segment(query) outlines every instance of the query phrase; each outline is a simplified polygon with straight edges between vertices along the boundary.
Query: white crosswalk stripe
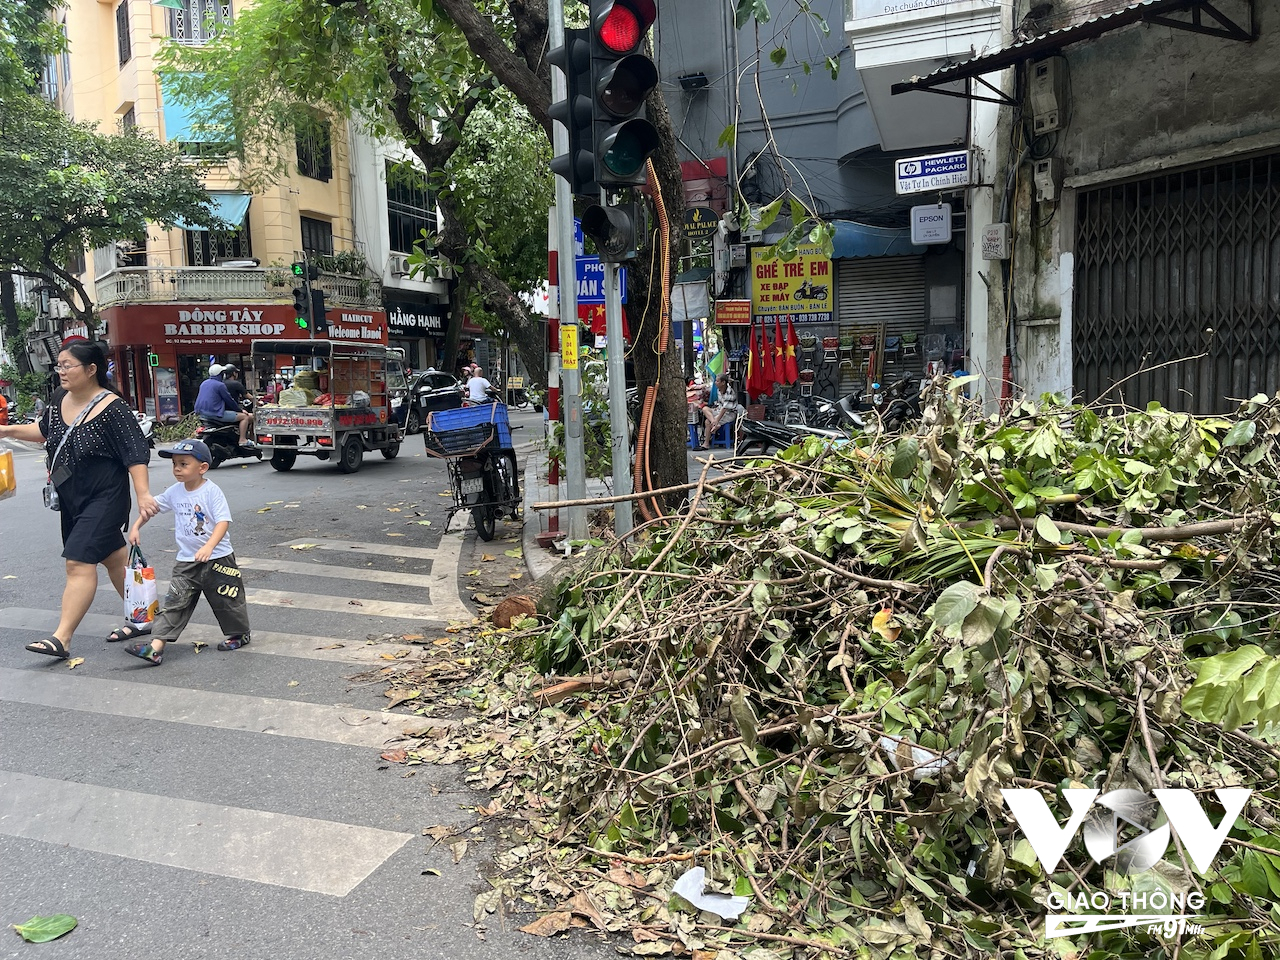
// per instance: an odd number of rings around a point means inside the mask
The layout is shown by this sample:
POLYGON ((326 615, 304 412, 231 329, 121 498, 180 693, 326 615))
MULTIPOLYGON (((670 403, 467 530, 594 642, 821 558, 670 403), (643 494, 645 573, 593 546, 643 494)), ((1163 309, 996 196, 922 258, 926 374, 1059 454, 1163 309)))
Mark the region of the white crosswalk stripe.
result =
MULTIPOLYGON (((271 811, 170 797, 139 790, 43 776, 44 771, 0 769, 0 835, 207 874, 338 897, 347 896, 416 834, 271 811), (163 808, 163 818, 139 817, 139 811, 163 808)), ((378 632, 406 634, 474 616, 458 594, 457 577, 464 536, 446 533, 434 548, 324 539, 301 541, 315 546, 284 557, 241 557, 254 627, 251 644, 233 654, 205 653, 205 657, 261 658, 276 665, 283 659, 334 663, 349 670, 404 665, 436 655, 439 648, 368 640, 360 623, 379 617, 378 632), (346 636, 318 636, 258 628, 296 624, 300 611, 329 616, 324 632, 346 636), (379 570, 376 560, 386 557, 431 562, 427 572, 379 570), (270 574, 270 588, 254 584, 270 574)), ((178 725, 210 731, 217 736, 290 738, 332 750, 378 751, 447 723, 371 707, 335 705, 166 684, 163 673, 143 668, 90 676, 85 670, 39 669, 24 662, 20 667, 0 666, 0 705, 14 709, 86 715, 85 727, 108 722, 178 725)), ((101 647, 102 639, 122 621, 105 613, 86 615, 74 639, 73 651, 97 664, 120 647, 101 647)), ((27 631, 33 640, 56 625, 58 611, 24 606, 0 610, 0 621, 11 631, 27 631)), ((216 626, 192 622, 179 643, 216 644, 222 637, 216 626)), ((120 604, 108 582, 101 583, 98 611, 120 604)), ((196 617, 213 621, 202 602, 196 617)))

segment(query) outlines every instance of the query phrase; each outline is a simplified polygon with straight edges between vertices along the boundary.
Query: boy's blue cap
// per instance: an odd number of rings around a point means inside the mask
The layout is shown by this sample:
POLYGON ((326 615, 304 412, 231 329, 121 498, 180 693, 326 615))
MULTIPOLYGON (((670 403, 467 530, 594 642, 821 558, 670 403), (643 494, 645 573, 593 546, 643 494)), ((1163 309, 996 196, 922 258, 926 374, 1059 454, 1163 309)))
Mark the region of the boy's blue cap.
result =
POLYGON ((198 439, 185 439, 176 443, 171 449, 159 451, 161 457, 172 458, 176 455, 189 455, 204 463, 211 464, 211 453, 206 443, 198 439))

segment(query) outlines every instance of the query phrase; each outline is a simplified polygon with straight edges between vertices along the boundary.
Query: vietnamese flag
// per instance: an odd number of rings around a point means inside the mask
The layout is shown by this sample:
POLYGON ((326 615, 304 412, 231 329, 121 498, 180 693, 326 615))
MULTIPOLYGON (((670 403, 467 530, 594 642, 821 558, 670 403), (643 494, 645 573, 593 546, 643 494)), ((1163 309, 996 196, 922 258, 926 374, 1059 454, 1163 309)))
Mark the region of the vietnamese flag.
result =
POLYGON ((775 317, 774 345, 775 352, 774 367, 776 381, 781 385, 786 386, 790 384, 786 372, 785 353, 786 347, 780 323, 780 318, 775 317))
POLYGON ((785 356, 785 365, 787 378, 789 383, 795 383, 798 379, 798 362, 797 355, 798 341, 791 318, 789 316, 787 330, 785 356))
POLYGON ((749 392, 758 396, 765 394, 768 384, 764 377, 763 360, 759 336, 753 323, 750 332, 749 352, 751 369, 748 387, 749 392))
POLYGON ((772 333, 769 330, 766 323, 762 323, 763 361, 762 365, 765 395, 771 396, 775 386, 779 381, 775 371, 775 355, 776 351, 772 333))

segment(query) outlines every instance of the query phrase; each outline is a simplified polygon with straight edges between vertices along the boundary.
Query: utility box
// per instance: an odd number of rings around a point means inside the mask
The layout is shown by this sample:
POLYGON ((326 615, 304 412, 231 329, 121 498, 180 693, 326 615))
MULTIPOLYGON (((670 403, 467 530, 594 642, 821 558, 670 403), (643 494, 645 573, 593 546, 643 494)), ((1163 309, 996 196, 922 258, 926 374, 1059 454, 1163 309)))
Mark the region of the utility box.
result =
POLYGON ((1010 257, 1010 223, 994 223, 984 227, 981 234, 981 255, 984 260, 1004 260, 1010 257))
POLYGON ((1035 161, 1033 168, 1033 180, 1036 190, 1037 200, 1044 202, 1052 202, 1058 199, 1059 185, 1061 181, 1061 160, 1055 156, 1035 161))
POLYGON ((1052 57, 1031 64, 1029 87, 1029 97, 1033 119, 1033 134, 1038 135, 1062 129, 1068 113, 1066 86, 1066 60, 1060 57, 1052 57))

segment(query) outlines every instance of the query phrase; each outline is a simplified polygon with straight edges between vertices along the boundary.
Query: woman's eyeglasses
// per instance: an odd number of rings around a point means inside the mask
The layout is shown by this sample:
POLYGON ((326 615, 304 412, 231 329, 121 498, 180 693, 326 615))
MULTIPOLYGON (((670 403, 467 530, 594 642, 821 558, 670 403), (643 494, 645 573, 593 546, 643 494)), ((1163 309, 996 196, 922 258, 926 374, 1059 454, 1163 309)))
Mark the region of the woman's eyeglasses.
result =
POLYGON ((65 372, 77 367, 83 367, 84 363, 71 363, 61 362, 55 365, 55 369, 59 372, 65 372))

